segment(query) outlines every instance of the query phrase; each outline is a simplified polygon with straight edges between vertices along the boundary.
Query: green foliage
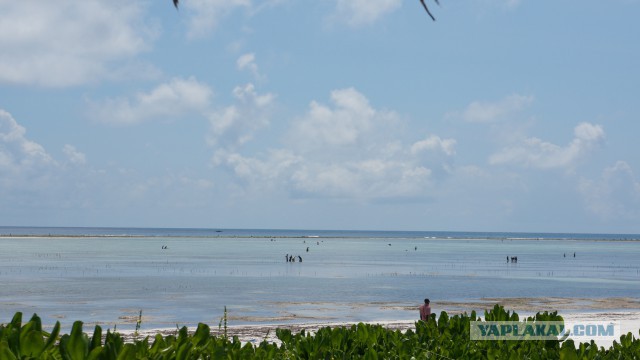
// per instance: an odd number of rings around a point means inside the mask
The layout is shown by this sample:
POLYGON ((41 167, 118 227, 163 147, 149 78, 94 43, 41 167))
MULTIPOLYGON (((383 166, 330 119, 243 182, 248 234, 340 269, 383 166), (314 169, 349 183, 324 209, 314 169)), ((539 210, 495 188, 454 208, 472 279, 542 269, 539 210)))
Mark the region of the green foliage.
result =
POLYGON ((225 305, 224 310, 224 312, 222 318, 221 317, 218 327, 220 331, 224 325, 224 331, 223 335, 226 339, 228 337, 227 330, 228 330, 227 325, 227 309, 225 305))
POLYGON ((137 337, 140 329, 141 328, 142 320, 142 310, 140 310, 139 313, 139 315, 136 322, 135 332, 135 336, 137 337))
MULTIPOLYGON (((304 330, 296 334, 287 329, 275 329, 280 345, 264 340, 258 344, 242 343, 237 337, 229 338, 226 331, 227 321, 226 311, 218 326, 225 329, 223 335, 213 336, 208 325, 200 323, 192 335, 186 327, 179 328, 175 335, 157 335, 140 339, 136 336, 132 342, 125 342, 120 334, 108 331, 103 340, 101 326, 95 326, 92 337, 83 332, 83 322, 74 322, 71 332, 60 336, 60 324, 56 323, 50 333, 43 331, 40 318, 34 314, 28 323, 22 324, 22 313, 16 313, 10 323, 0 326, 0 360, 29 359, 74 360, 196 359, 450 359, 640 359, 640 341, 630 333, 622 336, 608 349, 598 346, 593 342, 575 345, 572 340, 522 341, 507 340, 475 341, 470 340, 470 321, 480 321, 475 313, 451 316, 443 311, 437 318, 433 313, 427 321, 418 321, 414 330, 403 331, 386 329, 382 326, 361 323, 347 327, 323 327, 313 334, 304 330)), ((517 321, 519 316, 497 305, 491 310, 485 312, 485 321, 517 321)), ((555 312, 551 313, 543 312, 526 319, 526 321, 562 321, 562 317, 555 312)))
POLYGON ((47 358, 42 355, 54 348, 54 344, 58 337, 60 326, 59 322, 56 323, 51 333, 43 332, 42 327, 41 320, 35 313, 32 317, 23 327, 22 322, 22 313, 17 312, 14 316, 11 322, 6 325, 0 325, 0 360, 9 359, 30 359, 47 358))

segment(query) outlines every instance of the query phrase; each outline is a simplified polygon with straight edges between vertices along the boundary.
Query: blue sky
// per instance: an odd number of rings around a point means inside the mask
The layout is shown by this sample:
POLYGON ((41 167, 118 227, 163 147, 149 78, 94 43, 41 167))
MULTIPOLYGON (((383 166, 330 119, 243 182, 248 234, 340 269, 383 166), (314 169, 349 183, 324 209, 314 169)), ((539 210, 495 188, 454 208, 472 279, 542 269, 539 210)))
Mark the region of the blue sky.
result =
POLYGON ((417 0, 326 0, 316 1, 270 0, 183 0, 177 12, 169 1, 18 1, 0 0, 0 226, 101 226, 575 232, 640 233, 640 41, 640 0, 589 1, 480 0, 427 2, 438 21, 432 23, 417 0))

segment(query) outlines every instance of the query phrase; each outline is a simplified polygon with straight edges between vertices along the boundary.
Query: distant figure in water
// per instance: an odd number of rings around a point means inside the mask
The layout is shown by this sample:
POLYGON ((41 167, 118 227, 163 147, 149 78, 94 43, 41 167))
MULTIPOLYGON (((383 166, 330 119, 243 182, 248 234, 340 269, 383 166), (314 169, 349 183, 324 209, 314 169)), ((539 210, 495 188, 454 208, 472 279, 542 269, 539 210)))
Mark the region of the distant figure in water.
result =
POLYGON ((306 250, 306 252, 309 252, 309 247, 307 247, 306 250))
POLYGON ((431 301, 428 298, 424 299, 424 304, 420 305, 419 308, 420 316, 420 320, 425 321, 427 321, 431 313, 430 302, 431 301))
POLYGON ((575 258, 576 257, 576 253, 574 251, 573 257, 575 258))
POLYGON ((291 262, 295 262, 295 259, 293 255, 290 255, 289 260, 291 262))
POLYGON ((286 262, 287 262, 291 261, 289 259, 289 254, 286 254, 285 257, 286 262))
POLYGON ((566 253, 565 254, 564 252, 563 257, 566 257, 566 253))
POLYGON ((302 258, 299 254, 298 256, 299 262, 302 262, 302 258))
POLYGON ((417 246, 415 246, 414 250, 417 251, 417 246))
POLYGON ((509 263, 509 256, 507 256, 507 263, 509 263))

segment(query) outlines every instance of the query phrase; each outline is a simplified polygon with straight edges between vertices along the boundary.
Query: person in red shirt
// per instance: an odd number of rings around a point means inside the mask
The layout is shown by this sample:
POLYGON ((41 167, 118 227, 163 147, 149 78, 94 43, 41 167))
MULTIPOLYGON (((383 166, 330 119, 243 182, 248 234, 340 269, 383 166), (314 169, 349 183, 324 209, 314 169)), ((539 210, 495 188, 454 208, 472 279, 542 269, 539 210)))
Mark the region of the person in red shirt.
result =
POLYGON ((423 304, 419 306, 420 316, 420 320, 424 321, 428 321, 427 320, 431 313, 430 302, 431 301, 427 298, 428 299, 424 299, 424 304, 423 304))

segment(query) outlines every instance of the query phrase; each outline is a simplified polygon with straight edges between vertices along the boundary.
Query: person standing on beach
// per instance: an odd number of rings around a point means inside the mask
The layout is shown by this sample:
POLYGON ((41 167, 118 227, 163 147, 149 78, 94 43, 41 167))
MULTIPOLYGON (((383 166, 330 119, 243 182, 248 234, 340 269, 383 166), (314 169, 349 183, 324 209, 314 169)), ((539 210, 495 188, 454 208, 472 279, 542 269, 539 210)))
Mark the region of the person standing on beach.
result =
POLYGON ((427 298, 428 299, 424 299, 424 304, 423 304, 419 306, 420 316, 420 320, 425 321, 427 321, 431 313, 430 302, 431 301, 427 298))

